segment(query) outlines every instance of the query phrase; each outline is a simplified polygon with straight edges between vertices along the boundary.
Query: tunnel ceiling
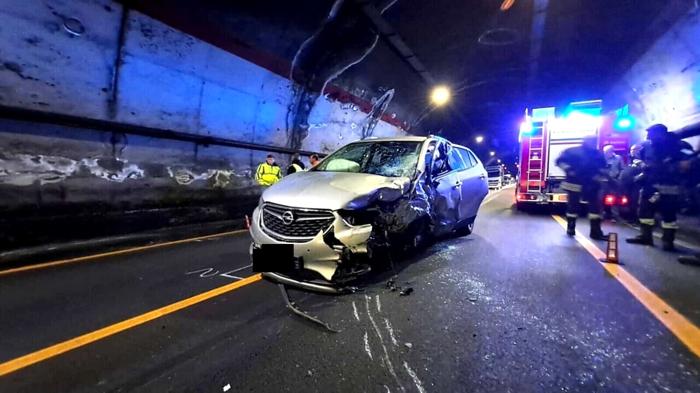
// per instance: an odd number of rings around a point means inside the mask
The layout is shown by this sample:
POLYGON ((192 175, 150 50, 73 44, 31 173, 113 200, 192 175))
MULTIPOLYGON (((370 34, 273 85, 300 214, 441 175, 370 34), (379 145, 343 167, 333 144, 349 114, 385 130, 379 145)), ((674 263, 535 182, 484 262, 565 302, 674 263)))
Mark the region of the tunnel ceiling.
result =
MULTIPOLYGON (((387 8, 381 16, 423 63, 431 78, 452 87, 456 94, 450 106, 433 111, 417 122, 426 109, 429 84, 402 59, 386 37, 380 39, 373 51, 362 61, 341 74, 333 83, 368 100, 379 95, 387 87, 397 91, 388 111, 414 125, 411 133, 440 132, 449 137, 463 141, 477 133, 490 134, 497 148, 513 144, 519 116, 527 106, 563 105, 570 101, 603 97, 611 85, 654 38, 648 28, 671 3, 685 3, 679 1, 535 0, 477 0, 458 2, 451 0, 398 0, 369 3, 374 9, 387 8)), ((330 0, 307 0, 300 2, 267 0, 223 1, 157 0, 135 4, 136 8, 179 29, 220 46, 229 43, 258 54, 264 61, 275 62, 281 70, 288 69, 299 48, 326 20, 335 2, 330 0)), ((346 0, 342 17, 357 18, 363 1, 346 0)), ((357 31, 345 30, 346 34, 338 39, 339 48, 352 40, 357 31)), ((374 29, 372 24, 362 20, 363 28, 374 29)))

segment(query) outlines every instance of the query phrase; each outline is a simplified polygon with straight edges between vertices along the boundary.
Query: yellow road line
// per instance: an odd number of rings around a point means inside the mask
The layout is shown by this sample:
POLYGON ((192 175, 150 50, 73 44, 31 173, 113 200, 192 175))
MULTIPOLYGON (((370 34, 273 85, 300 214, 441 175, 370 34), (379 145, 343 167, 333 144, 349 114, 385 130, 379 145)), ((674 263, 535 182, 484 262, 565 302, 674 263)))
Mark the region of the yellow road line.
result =
MULTIPOLYGON (((692 352, 700 358, 700 329, 644 285, 631 274, 624 269, 621 265, 609 263, 600 263, 604 269, 614 277, 643 305, 683 343, 692 352)), ((605 253, 601 250, 590 240, 577 231, 576 239, 597 261, 602 258, 605 258, 605 253)), ((567 223, 562 217, 552 216, 562 227, 566 228, 567 223)))
POLYGON ((261 274, 256 274, 240 280, 191 297, 111 325, 28 354, 0 364, 0 377, 29 366, 110 336, 188 307, 261 280, 261 274))
POLYGON ((150 245, 131 248, 108 252, 91 255, 86 256, 55 261, 32 265, 0 271, 0 276, 21 272, 57 266, 96 259, 106 257, 125 254, 152 249, 180 244, 201 240, 247 232, 247 230, 237 230, 233 231, 225 232, 210 235, 174 241, 159 243, 150 245))

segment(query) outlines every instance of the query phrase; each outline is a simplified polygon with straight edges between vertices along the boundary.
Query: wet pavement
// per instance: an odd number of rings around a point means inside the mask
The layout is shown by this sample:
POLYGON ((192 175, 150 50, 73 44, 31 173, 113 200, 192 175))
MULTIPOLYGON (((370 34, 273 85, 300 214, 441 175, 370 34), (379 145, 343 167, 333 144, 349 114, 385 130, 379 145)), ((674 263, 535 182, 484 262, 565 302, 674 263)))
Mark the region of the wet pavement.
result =
MULTIPOLYGON (((382 272, 365 279, 363 292, 337 297, 289 291, 298 305, 341 331, 335 334, 287 312, 277 287, 260 280, 69 351, 53 355, 0 377, 0 392, 111 392, 118 391, 167 392, 285 391, 422 392, 568 392, 697 392, 700 385, 700 359, 575 240, 565 236, 563 228, 546 212, 521 213, 512 208, 512 188, 493 195, 481 209, 472 236, 444 240, 397 266, 397 285, 414 291, 405 297, 385 287, 393 272, 382 272)), ((248 235, 235 235, 91 261, 0 276, 0 371, 8 361, 252 275, 247 256, 248 235)), ((700 267, 677 264, 675 256, 655 248, 621 245, 621 257, 625 270, 693 324, 700 325, 700 267)), ((624 225, 606 225, 623 238, 635 232, 624 225)), ((587 223, 582 219, 580 231, 588 231, 587 223)), ((595 242, 603 250, 606 243, 595 242)))

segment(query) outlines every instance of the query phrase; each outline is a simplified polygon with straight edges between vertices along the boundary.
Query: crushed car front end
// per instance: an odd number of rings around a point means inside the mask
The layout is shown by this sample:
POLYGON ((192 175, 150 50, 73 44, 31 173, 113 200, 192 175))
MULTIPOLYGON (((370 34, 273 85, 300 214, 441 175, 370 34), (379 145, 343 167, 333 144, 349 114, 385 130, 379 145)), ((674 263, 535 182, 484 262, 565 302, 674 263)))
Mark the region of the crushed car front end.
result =
POLYGON ((266 278, 286 284, 316 291, 331 293, 337 293, 342 282, 354 274, 360 274, 362 269, 359 262, 366 259, 368 250, 367 245, 372 229, 372 224, 356 225, 349 225, 338 211, 326 209, 312 209, 287 206, 264 202, 255 209, 253 216, 251 253, 255 270, 261 271, 266 278))

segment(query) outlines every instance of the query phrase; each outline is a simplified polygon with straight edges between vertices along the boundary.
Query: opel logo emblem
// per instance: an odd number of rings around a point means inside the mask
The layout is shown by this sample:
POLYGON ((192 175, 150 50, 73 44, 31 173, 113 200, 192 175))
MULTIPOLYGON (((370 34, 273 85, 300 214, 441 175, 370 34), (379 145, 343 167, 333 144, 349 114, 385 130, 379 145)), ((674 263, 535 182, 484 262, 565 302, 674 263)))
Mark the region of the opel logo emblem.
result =
POLYGON ((281 218, 283 223, 287 225, 291 225, 294 221, 294 216, 292 212, 290 211, 286 211, 282 214, 281 218))

